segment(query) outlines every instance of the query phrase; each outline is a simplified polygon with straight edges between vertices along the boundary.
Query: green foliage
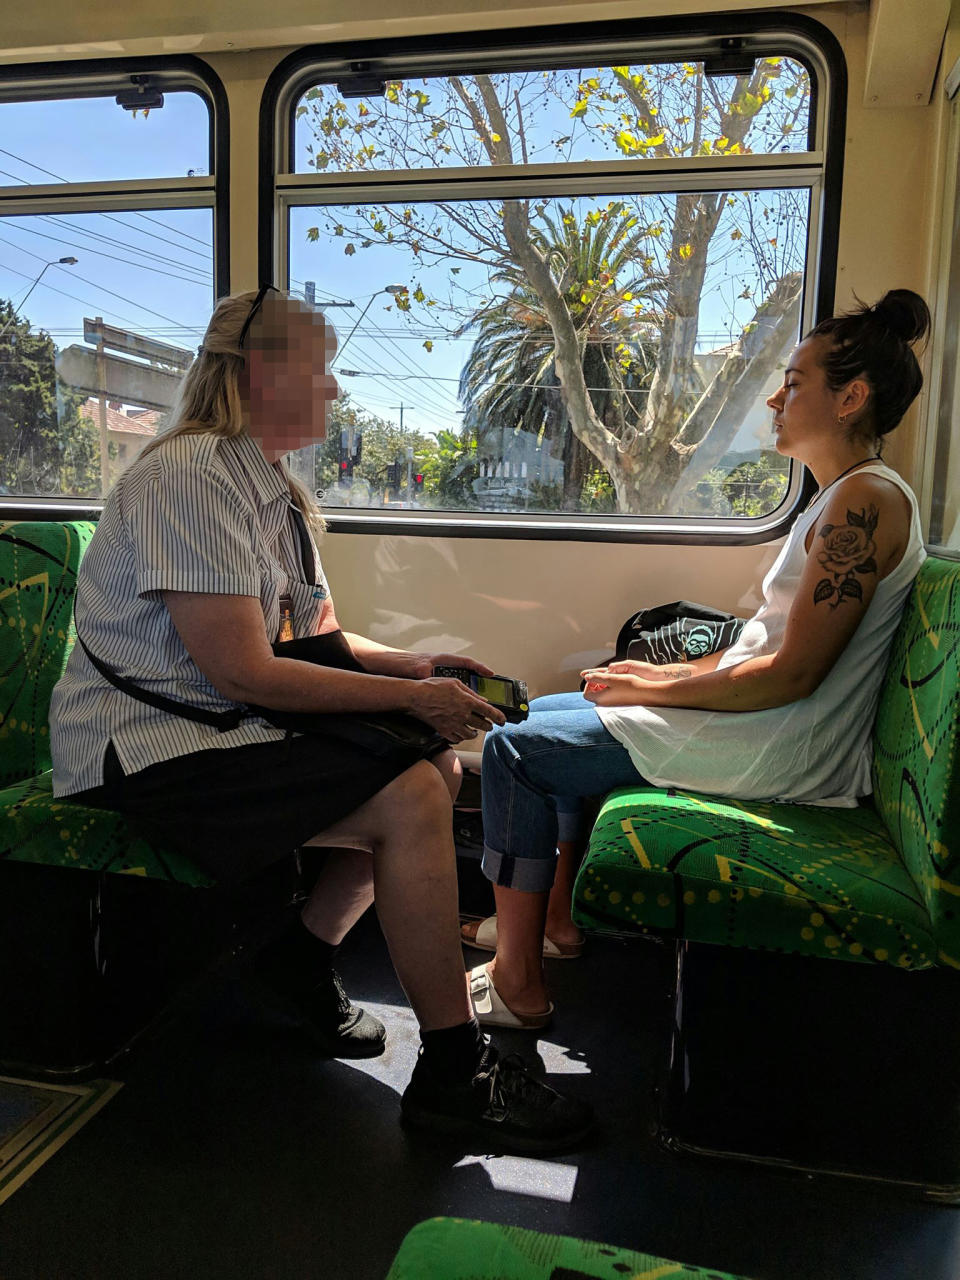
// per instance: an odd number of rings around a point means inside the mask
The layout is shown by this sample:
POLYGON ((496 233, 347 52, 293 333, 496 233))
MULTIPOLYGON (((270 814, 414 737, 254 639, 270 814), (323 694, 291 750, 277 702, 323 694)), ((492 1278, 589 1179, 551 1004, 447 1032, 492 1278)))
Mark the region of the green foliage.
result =
POLYGON ((461 458, 468 458, 472 450, 451 432, 439 431, 436 438, 417 431, 400 430, 399 425, 358 409, 351 404, 349 395, 343 393, 331 407, 326 439, 315 451, 315 488, 324 492, 321 501, 329 505, 379 505, 383 501, 406 501, 407 451, 412 448, 411 472, 425 475, 423 499, 429 498, 425 505, 446 505, 445 498, 460 498, 465 483, 458 475, 461 458), (354 468, 350 486, 339 486, 341 431, 347 431, 349 440, 355 442, 362 435, 361 460, 354 468), (388 483, 388 466, 399 463, 399 484, 388 483))
POLYGON ((785 496, 788 482, 788 460, 775 452, 765 450, 758 458, 742 461, 729 469, 721 464, 711 470, 703 477, 689 497, 682 513, 687 515, 700 514, 724 517, 761 517, 776 509, 785 496))
POLYGON ((100 493, 99 436, 96 427, 79 416, 84 397, 64 386, 57 378, 55 367, 56 349, 48 333, 31 331, 30 321, 16 317, 10 301, 0 301, 0 486, 6 493, 36 495, 91 495, 100 493))
MULTIPOLYGON (((559 220, 538 205, 543 229, 534 235, 534 243, 562 285, 563 297, 580 340, 586 383, 597 415, 604 418, 612 408, 628 419, 642 412, 644 392, 654 371, 656 318, 653 302, 659 283, 651 277, 640 248, 648 229, 637 229, 637 218, 619 200, 589 211, 580 225, 572 210, 560 210, 559 220)), ((509 288, 472 313, 460 331, 476 334, 462 374, 460 390, 465 408, 493 428, 520 426, 529 431, 550 433, 558 401, 563 404, 555 371, 555 339, 544 305, 520 268, 510 264, 493 275, 493 282, 509 288)))
POLYGON ((436 433, 435 449, 428 453, 420 468, 425 478, 424 491, 431 507, 464 510, 475 508, 479 505, 471 483, 478 477, 477 442, 468 431, 459 435, 447 430, 441 430, 436 433))

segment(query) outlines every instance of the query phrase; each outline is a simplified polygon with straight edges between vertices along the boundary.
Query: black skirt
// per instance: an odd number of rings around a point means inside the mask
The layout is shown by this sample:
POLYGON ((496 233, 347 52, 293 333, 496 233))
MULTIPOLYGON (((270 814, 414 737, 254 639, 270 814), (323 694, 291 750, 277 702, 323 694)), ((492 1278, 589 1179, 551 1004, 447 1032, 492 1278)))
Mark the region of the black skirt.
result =
POLYGON ((138 835, 157 845, 178 851, 223 885, 240 881, 281 859, 356 809, 425 756, 422 750, 397 748, 389 757, 376 756, 357 745, 337 738, 303 734, 279 741, 194 752, 124 776, 112 743, 105 756, 103 786, 69 797, 70 801, 121 811, 138 835))

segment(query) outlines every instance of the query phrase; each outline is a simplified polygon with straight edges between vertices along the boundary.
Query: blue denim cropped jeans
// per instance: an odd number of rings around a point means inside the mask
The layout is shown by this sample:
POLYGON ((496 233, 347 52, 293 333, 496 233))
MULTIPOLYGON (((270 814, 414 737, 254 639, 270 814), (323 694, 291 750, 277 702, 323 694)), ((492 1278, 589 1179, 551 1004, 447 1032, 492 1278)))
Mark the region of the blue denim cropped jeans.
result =
POLYGON ((482 761, 482 804, 484 836, 483 873, 497 885, 532 892, 548 891, 554 881, 557 841, 575 840, 583 836, 582 802, 585 797, 601 795, 618 786, 636 784, 641 780, 626 750, 604 727, 595 707, 579 693, 564 693, 533 699, 527 721, 495 728, 486 735, 482 761))

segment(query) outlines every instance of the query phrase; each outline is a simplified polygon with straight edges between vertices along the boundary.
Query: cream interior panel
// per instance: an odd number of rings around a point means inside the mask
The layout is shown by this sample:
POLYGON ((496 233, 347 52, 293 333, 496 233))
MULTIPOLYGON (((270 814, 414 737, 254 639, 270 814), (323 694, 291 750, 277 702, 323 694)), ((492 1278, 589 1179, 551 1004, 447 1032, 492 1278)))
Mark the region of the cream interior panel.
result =
MULTIPOLYGON (((499 0, 480 8, 471 0, 368 0, 361 8, 349 0, 280 0, 266 7, 260 0, 209 0, 200 7, 192 0, 167 0, 160 6, 137 6, 125 0, 101 0, 96 4, 52 0, 43 6, 8 6, 4 14, 0 61, 207 52, 234 48, 245 49, 431 33, 553 23, 661 17, 666 13, 684 14, 708 11, 760 10, 782 8, 781 0, 724 0, 723 4, 696 0, 583 0, 561 5, 551 0, 499 0)), ((815 6, 830 0, 810 0, 815 6)))
POLYGON ((645 606, 686 598, 747 616, 760 603, 759 583, 776 555, 778 545, 736 547, 653 545, 466 538, 450 539, 393 535, 340 535, 329 532, 320 549, 342 626, 382 642, 423 651, 448 651, 478 657, 500 673, 526 679, 532 696, 577 687, 580 669, 610 656, 619 628, 628 615, 645 606))

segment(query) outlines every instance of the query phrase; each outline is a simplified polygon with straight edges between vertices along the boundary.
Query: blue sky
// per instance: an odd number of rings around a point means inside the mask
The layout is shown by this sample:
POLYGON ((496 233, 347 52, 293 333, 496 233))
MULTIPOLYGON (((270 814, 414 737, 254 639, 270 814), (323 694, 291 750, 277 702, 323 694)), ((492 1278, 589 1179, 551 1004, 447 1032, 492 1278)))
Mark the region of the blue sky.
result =
MULTIPOLYGON (((76 266, 51 265, 28 297, 23 313, 35 327, 47 329, 61 346, 82 340, 82 317, 100 315, 109 323, 190 348, 198 343, 212 306, 212 215, 207 209, 0 218, 0 296, 19 303, 46 263, 68 255, 78 258, 76 266)), ((106 98, 0 105, 0 183, 7 185, 182 175, 191 170, 205 174, 209 165, 207 107, 197 94, 168 94, 163 109, 134 117, 106 98)))

